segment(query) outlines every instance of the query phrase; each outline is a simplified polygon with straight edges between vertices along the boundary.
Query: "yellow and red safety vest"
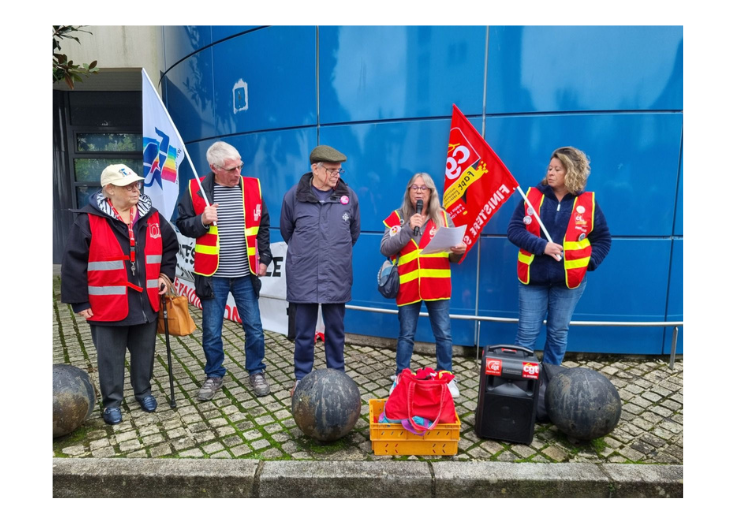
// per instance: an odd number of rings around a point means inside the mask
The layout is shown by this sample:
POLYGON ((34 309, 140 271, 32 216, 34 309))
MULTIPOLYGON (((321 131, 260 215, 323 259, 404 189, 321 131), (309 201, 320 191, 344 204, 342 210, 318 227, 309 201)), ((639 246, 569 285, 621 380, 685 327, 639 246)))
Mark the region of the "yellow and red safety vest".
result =
MULTIPOLYGON (((593 231, 595 199, 593 192, 584 192, 577 196, 573 204, 573 211, 569 220, 563 244, 564 254, 564 268, 567 287, 571 289, 578 288, 586 274, 592 249, 588 236, 593 231)), ((529 284, 530 276, 530 267, 535 255, 521 248, 518 255, 517 268, 518 279, 524 284, 529 284)), ((530 204, 539 215, 544 198, 544 194, 533 186, 526 194, 530 204)), ((535 236, 540 236, 540 225, 533 216, 528 204, 525 204, 525 217, 529 217, 529 220, 525 221, 526 229, 535 236)))
MULTIPOLYGON (((258 274, 258 259, 257 236, 261 219, 262 199, 260 182, 257 178, 241 177, 241 187, 243 198, 243 206, 245 221, 244 233, 246 240, 249 268, 252 274, 258 274)), ((217 225, 211 224, 206 234, 196 239, 194 254, 194 273, 205 276, 212 276, 218 268, 220 246, 217 225)), ((189 190, 195 214, 199 215, 203 213, 206 205, 203 197, 198 194, 199 185, 193 178, 189 184, 189 190)), ((199 180, 204 180, 204 176, 199 180)))
MULTIPOLYGON (((89 218, 91 237, 87 268, 88 292, 90 306, 94 314, 93 321, 117 321, 125 319, 128 314, 128 302, 127 293, 129 287, 141 293, 142 288, 129 282, 124 261, 129 260, 129 256, 125 255, 112 229, 105 218, 90 214, 89 218)), ((147 295, 152 308, 156 313, 159 309, 158 281, 162 256, 162 239, 158 212, 154 212, 148 220, 144 256, 147 295)))
MULTIPOLYGON (((427 301, 449 299, 451 295, 451 272, 448 252, 425 255, 419 253, 428 244, 438 229, 430 218, 418 245, 412 238, 398 254, 397 270, 399 275, 400 285, 396 300, 398 306, 408 305, 422 300, 427 301)), ((384 220, 384 224, 390 229, 401 228, 401 219, 397 211, 395 211, 384 220)), ((443 227, 448 227, 447 213, 442 209, 443 227)), ((395 260, 396 254, 391 259, 395 260)))

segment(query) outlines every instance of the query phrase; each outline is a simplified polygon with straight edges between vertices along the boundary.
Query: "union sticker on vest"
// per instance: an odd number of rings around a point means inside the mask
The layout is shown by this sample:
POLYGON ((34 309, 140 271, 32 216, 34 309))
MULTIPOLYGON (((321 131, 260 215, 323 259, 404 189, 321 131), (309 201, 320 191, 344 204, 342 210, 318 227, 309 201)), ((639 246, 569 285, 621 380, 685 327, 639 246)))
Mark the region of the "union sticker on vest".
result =
POLYGON ((149 235, 151 239, 159 238, 161 237, 160 228, 159 230, 159 225, 155 223, 151 224, 149 224, 149 235))

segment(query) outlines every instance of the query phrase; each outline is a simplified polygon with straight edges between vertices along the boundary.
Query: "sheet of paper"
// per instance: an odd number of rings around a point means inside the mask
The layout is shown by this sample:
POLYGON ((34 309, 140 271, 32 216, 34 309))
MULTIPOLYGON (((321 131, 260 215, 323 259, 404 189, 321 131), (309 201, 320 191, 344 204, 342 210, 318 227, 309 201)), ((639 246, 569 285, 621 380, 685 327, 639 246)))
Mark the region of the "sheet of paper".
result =
POLYGON ((449 252, 451 248, 461 243, 466 230, 466 224, 459 227, 440 228, 427 246, 422 250, 421 254, 430 254, 439 253, 444 251, 449 252))

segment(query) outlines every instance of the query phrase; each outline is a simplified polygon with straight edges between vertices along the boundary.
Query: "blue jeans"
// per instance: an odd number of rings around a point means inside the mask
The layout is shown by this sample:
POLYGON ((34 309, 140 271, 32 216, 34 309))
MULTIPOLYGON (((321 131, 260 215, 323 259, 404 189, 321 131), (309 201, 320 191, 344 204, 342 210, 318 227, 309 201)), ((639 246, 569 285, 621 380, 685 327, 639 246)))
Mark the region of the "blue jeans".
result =
POLYGON ((229 291, 233 295, 245 334, 245 367, 249 374, 262 372, 266 367, 263 361, 265 353, 265 341, 261 321, 258 300, 255 293, 250 276, 234 278, 211 277, 214 295, 212 299, 201 300, 203 311, 203 347, 206 359, 205 373, 207 377, 224 377, 225 373, 222 334, 225 308, 229 291))
POLYGON ((576 306, 582 295, 587 284, 587 277, 576 289, 568 289, 565 284, 547 285, 526 285, 519 283, 519 321, 515 344, 532 350, 546 316, 547 319, 547 333, 543 356, 543 362, 560 366, 566 351, 569 325, 576 306))
MULTIPOLYGON (((452 348, 451 325, 449 316, 450 310, 450 301, 446 300, 424 301, 427 309, 436 344, 437 370, 452 371, 452 348)), ((404 368, 410 368, 414 344, 414 339, 422 301, 398 307, 400 330, 397 346, 396 361, 396 370, 397 376, 404 368)))

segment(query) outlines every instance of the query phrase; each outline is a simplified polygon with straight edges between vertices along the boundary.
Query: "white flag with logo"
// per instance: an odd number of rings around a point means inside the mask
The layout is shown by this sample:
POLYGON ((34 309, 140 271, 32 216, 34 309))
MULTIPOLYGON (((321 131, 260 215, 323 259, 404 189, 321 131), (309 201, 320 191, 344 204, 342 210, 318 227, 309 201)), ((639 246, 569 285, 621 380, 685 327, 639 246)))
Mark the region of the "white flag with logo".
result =
POLYGON ((170 220, 177 203, 179 192, 179 167, 185 156, 184 143, 144 68, 142 74, 143 141, 144 191, 152 200, 153 204, 166 219, 170 220))

